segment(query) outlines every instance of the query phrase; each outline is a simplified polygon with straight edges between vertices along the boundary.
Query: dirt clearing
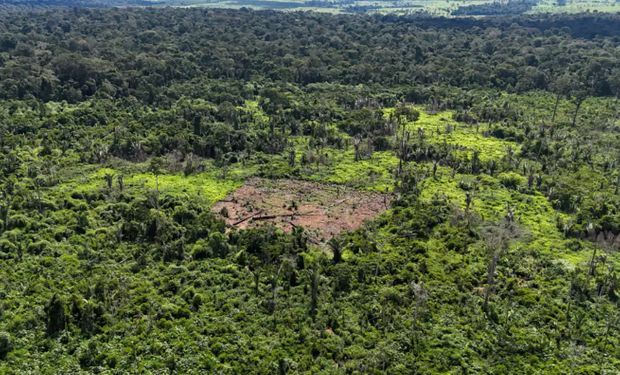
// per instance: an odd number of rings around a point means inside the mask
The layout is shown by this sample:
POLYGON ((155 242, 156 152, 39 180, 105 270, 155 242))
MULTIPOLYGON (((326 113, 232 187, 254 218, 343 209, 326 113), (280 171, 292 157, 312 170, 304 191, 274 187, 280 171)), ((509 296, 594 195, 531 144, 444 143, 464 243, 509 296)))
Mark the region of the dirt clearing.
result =
POLYGON ((387 209, 391 199, 389 195, 362 191, 338 185, 329 185, 297 180, 272 180, 253 178, 223 200, 214 205, 213 211, 221 216, 229 226, 244 229, 266 224, 273 224, 288 232, 295 227, 303 227, 307 232, 312 242, 319 243, 326 241, 343 231, 349 231, 358 228, 367 220, 371 219, 387 209))

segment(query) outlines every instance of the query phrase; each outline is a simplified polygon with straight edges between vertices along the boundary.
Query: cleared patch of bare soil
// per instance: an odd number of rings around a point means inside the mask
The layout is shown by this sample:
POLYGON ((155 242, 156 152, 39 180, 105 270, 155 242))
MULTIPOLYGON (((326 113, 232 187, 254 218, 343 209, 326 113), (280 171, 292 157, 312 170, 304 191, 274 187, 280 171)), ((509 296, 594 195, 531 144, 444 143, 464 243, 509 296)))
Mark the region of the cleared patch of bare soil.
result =
POLYGON ((343 231, 351 231, 361 226, 366 220, 371 219, 387 209, 390 202, 390 196, 385 194, 361 191, 337 185, 329 185, 297 180, 271 180, 254 178, 247 181, 245 185, 235 191, 225 199, 215 204, 212 211, 222 216, 228 226, 243 229, 271 223, 287 231, 292 231, 294 227, 304 227, 313 243, 323 243, 343 231))

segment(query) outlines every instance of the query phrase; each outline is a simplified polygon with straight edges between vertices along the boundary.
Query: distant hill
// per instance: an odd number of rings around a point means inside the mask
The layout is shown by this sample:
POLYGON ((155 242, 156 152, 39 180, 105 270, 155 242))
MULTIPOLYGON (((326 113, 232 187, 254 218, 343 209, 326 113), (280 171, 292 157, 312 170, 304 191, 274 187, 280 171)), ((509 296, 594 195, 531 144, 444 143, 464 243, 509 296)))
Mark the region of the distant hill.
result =
POLYGON ((104 7, 125 6, 150 6, 158 4, 158 1, 136 0, 0 0, 0 5, 11 6, 36 7, 95 7, 100 8, 104 7))
POLYGON ((230 8, 234 9, 245 8, 257 10, 312 11, 335 13, 396 14, 401 15, 421 14, 435 16, 466 16, 485 17, 545 13, 583 13, 587 12, 614 13, 620 12, 620 1, 610 0, 491 0, 484 1, 470 0, 379 0, 371 2, 364 0, 0 0, 0 7, 78 7, 95 8, 137 6, 205 7, 210 8, 230 8))

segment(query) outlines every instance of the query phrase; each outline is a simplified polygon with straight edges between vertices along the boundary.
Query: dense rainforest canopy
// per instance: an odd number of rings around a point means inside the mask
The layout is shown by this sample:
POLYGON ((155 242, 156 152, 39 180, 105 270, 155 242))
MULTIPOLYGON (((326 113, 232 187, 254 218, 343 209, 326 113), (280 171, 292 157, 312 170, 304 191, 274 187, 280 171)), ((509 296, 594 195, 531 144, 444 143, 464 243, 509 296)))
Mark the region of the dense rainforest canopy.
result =
POLYGON ((322 82, 348 84, 374 84, 386 87, 401 85, 437 85, 467 88, 494 88, 515 92, 540 89, 549 90, 563 77, 568 78, 587 95, 614 96, 620 89, 620 58, 616 41, 620 36, 620 22, 616 16, 575 16, 568 19, 532 19, 471 22, 457 19, 434 20, 390 16, 380 17, 358 17, 297 13, 287 15, 273 12, 230 11, 158 9, 131 11, 125 9, 93 10, 77 8, 73 11, 9 12, 1 15, 0 32, 0 97, 77 102, 99 93, 113 98, 133 96, 151 104, 164 88, 176 83, 204 77, 242 81, 269 80, 303 85, 322 82))
MULTIPOLYGON (((620 17, 616 15, 534 16, 489 19, 365 16, 194 9, 77 9, 13 10, 0 13, 0 373, 251 373, 592 374, 620 372, 620 104, 620 17), (385 212, 353 231, 316 239, 300 225, 288 230, 270 224, 243 229, 225 223, 231 213, 212 208, 253 177, 310 182, 318 189, 358 189, 384 195, 385 212)), ((294 217, 300 202, 282 202, 294 217)))

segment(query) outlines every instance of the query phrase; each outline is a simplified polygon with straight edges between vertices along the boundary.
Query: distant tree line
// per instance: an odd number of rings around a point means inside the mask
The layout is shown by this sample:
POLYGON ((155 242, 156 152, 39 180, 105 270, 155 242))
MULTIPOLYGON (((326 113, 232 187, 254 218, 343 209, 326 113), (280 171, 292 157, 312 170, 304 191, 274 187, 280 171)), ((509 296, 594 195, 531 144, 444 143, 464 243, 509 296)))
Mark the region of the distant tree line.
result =
POLYGON ((458 9, 451 13, 454 15, 463 16, 465 15, 470 16, 492 16, 515 15, 519 15, 528 11, 537 4, 537 0, 511 0, 507 2, 501 2, 495 1, 490 3, 467 5, 459 6, 458 9))
MULTIPOLYGON (((568 18, 559 23, 552 18, 527 21, 502 28, 481 24, 461 28, 461 20, 447 22, 455 27, 428 26, 423 19, 357 16, 337 16, 312 13, 289 13, 192 9, 173 9, 163 12, 152 9, 122 9, 102 10, 77 8, 72 10, 54 10, 36 12, 8 11, 0 15, 0 98, 79 102, 92 96, 118 98, 131 96, 154 104, 162 95, 162 88, 204 77, 245 81, 267 80, 304 85, 322 82, 347 84, 414 85, 439 85, 466 88, 492 88, 516 92, 551 89, 558 78, 566 74, 590 96, 611 96, 619 92, 620 52, 613 41, 574 35, 574 31, 599 24, 600 16, 568 18), (558 28, 547 28, 546 22, 557 23, 558 28)), ((618 16, 608 16, 609 25, 618 24, 618 16)))

